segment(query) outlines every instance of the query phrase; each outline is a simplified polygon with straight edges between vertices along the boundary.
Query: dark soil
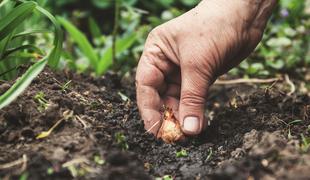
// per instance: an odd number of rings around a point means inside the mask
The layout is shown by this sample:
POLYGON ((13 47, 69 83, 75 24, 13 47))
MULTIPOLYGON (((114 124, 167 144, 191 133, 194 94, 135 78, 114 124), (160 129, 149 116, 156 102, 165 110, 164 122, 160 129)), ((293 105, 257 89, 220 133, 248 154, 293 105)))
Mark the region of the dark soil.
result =
MULTIPOLYGON (((150 135, 145 133, 135 101, 135 90, 132 78, 124 79, 119 79, 117 75, 109 74, 104 77, 95 79, 88 76, 78 75, 64 72, 55 74, 46 69, 32 84, 22 96, 9 106, 0 111, 0 179, 130 179, 152 179, 169 175, 176 179, 310 179, 310 154, 302 140, 301 133, 305 138, 310 136, 309 129, 310 97, 300 94, 288 96, 283 92, 274 87, 260 88, 253 86, 214 86, 209 95, 208 108, 208 115, 211 120, 211 124, 205 132, 198 137, 193 137, 180 144, 166 144, 150 135), (61 122, 48 137, 36 139, 37 135, 53 126, 57 122, 61 122), (35 96, 42 91, 48 103, 40 103, 35 96), (176 153, 182 150, 186 150, 187 156, 177 158, 176 153), (64 83, 72 80, 68 88, 63 88, 64 83), (295 120, 302 120, 291 124, 295 120)), ((10 85, 5 83, 0 85, 0 93, 4 92, 10 85)))

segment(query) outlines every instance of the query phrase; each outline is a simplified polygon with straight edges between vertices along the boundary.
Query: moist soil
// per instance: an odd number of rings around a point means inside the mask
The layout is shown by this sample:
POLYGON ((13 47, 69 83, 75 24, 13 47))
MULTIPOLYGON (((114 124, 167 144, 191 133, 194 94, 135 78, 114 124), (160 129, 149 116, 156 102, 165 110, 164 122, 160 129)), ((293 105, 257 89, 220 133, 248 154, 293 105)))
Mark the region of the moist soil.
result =
MULTIPOLYGON (((281 82, 263 87, 244 85, 234 85, 226 86, 214 85, 210 91, 207 106, 207 115, 210 120, 210 126, 200 136, 192 137, 181 143, 167 144, 146 133, 135 102, 135 89, 132 75, 121 79, 117 75, 109 73, 105 76, 100 78, 93 78, 89 76, 73 74, 69 72, 54 73, 46 69, 19 98, 10 105, 0 111, 0 179, 144 179, 154 179, 159 177, 169 179, 168 175, 173 179, 310 179, 310 156, 306 137, 310 136, 309 131, 310 99, 308 95, 296 92, 292 95, 287 95, 285 88, 281 82), (37 137, 41 132, 49 130, 52 126, 56 127, 48 136, 38 139, 37 137), (181 150, 188 152, 180 155, 181 150)), ((0 94, 4 92, 12 83, 1 83, 0 88, 0 94)))

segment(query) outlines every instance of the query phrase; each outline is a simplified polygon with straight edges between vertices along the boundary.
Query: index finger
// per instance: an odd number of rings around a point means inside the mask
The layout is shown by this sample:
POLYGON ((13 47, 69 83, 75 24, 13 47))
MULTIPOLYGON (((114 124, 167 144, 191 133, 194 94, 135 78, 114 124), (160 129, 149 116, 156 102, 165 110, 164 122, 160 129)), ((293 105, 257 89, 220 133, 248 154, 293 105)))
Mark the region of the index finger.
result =
POLYGON ((156 135, 161 125, 161 117, 160 110, 163 104, 163 102, 160 96, 159 92, 164 90, 166 86, 165 80, 165 76, 171 71, 173 67, 172 63, 168 60, 159 47, 155 45, 149 45, 147 44, 142 56, 138 65, 136 76, 136 80, 137 102, 138 106, 141 116, 144 121, 145 129, 150 132, 156 135))

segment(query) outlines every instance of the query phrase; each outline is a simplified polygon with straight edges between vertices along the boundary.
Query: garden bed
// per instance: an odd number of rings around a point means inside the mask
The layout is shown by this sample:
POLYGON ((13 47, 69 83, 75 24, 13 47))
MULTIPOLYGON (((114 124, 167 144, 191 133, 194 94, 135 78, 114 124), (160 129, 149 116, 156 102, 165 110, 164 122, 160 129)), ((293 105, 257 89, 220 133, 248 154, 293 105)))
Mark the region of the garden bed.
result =
MULTIPOLYGON (((175 179, 304 179, 310 178, 310 156, 307 152, 307 139, 300 136, 309 137, 309 130, 310 98, 306 95, 296 93, 289 96, 284 92, 278 90, 277 85, 263 87, 242 85, 214 86, 209 93, 208 108, 208 116, 212 119, 211 124, 205 132, 198 137, 193 137, 180 144, 166 144, 150 135, 145 133, 138 111, 135 100, 135 90, 133 78, 126 78, 120 79, 117 75, 108 74, 104 77, 95 79, 88 76, 72 74, 67 72, 57 73, 45 69, 19 99, 0 111, 0 179, 10 178, 47 179, 150 179, 158 177, 169 179, 168 175, 175 179), (38 139, 40 132, 49 130, 54 124, 58 124, 49 136, 38 139)), ((10 85, 5 83, 0 85, 0 93, 4 92, 10 85)))

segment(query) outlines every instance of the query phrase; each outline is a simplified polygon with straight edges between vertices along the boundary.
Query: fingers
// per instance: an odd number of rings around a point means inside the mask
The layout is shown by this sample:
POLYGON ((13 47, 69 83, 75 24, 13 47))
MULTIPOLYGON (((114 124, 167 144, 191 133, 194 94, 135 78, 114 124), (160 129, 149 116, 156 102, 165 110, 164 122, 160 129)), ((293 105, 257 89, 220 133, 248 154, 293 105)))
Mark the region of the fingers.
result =
POLYGON ((261 29, 265 29, 267 23, 274 9, 278 2, 278 0, 266 0, 261 3, 255 18, 253 22, 253 27, 256 28, 261 29))
POLYGON ((160 96, 159 92, 167 88, 167 84, 165 82, 165 76, 171 72, 173 68, 173 66, 162 52, 160 48, 156 45, 152 39, 148 39, 148 40, 145 46, 145 49, 141 58, 137 70, 136 79, 137 102, 140 113, 145 125, 145 128, 147 131, 156 135, 161 125, 161 117, 160 110, 163 104, 163 102, 160 96))
POLYGON ((156 89, 152 87, 148 86, 140 85, 137 82, 137 101, 141 116, 144 122, 145 129, 149 132, 155 135, 156 135, 158 130, 161 125, 161 115, 159 111, 160 108, 162 103, 159 95, 156 89))
POLYGON ((182 79, 181 94, 179 110, 179 116, 183 130, 183 132, 189 135, 197 135, 202 131, 205 126, 206 122, 205 116, 204 116, 206 96, 209 85, 209 82, 205 75, 198 70, 198 68, 193 69, 189 66, 182 68, 182 79))

